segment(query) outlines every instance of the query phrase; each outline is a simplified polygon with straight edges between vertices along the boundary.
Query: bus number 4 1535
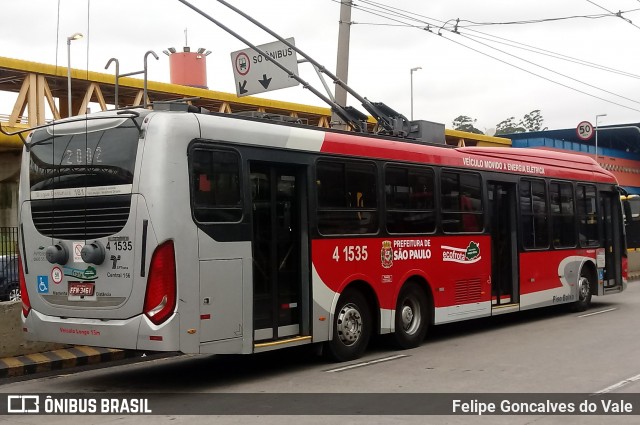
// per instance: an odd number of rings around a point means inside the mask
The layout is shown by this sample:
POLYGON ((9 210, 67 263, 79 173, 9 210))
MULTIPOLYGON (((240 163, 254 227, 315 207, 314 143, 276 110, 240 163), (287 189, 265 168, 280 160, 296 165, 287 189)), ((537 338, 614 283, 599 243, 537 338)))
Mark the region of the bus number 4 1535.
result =
MULTIPOLYGON (((368 259, 367 246, 345 246, 342 250, 344 262, 345 261, 349 262, 354 261, 365 261, 368 259)), ((341 261, 340 260, 340 254, 339 247, 336 246, 334 250, 332 258, 337 262, 341 261)))

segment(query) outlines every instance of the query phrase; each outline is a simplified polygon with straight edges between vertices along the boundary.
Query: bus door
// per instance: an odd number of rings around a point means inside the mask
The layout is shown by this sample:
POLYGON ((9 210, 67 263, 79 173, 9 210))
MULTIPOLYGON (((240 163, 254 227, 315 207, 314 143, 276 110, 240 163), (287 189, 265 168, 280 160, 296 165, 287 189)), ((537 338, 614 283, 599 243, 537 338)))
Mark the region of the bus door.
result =
POLYGON ((516 185, 512 183, 489 181, 488 186, 488 191, 491 237, 492 243, 492 271, 491 278, 492 300, 492 308, 495 314, 499 308, 519 303, 518 267, 516 205, 516 185))
POLYGON ((251 201, 253 234, 252 243, 253 267, 253 308, 254 342, 279 340, 309 334, 308 249, 306 226, 307 228, 305 168, 282 164, 258 162, 250 162, 251 201))
POLYGON ((616 193, 599 191, 602 229, 601 236, 601 246, 604 250, 604 265, 602 261, 603 254, 598 255, 598 280, 603 282, 603 286, 599 285, 599 289, 598 294, 600 295, 600 288, 603 288, 603 293, 610 289, 614 289, 618 290, 622 284, 622 252, 624 248, 622 229, 621 214, 619 197, 616 193))

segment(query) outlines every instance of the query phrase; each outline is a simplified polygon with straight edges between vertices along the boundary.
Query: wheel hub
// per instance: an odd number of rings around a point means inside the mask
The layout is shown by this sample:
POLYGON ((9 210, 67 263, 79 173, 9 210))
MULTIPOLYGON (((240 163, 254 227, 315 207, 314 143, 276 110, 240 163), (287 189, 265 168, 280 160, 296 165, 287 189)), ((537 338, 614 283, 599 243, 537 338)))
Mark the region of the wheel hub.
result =
POLYGON ((406 331, 409 328, 414 317, 413 309, 409 306, 407 305, 403 307, 402 312, 402 317, 403 327, 406 331))
POLYGON ((346 345, 353 345, 359 338, 362 333, 363 327, 363 323, 361 315, 356 306, 352 304, 346 304, 341 310, 338 316, 336 330, 341 341, 346 345))
POLYGON ((581 277, 578 282, 579 286, 578 291, 579 289, 579 295, 580 299, 586 299, 588 296, 590 292, 589 282, 587 278, 583 277, 581 277))

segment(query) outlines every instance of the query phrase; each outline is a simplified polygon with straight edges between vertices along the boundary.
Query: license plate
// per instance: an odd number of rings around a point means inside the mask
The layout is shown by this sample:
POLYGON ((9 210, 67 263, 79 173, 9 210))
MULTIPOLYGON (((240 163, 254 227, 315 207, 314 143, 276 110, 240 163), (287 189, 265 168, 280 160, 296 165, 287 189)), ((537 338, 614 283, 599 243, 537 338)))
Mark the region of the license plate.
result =
POLYGON ((69 286, 68 295, 71 297, 93 297, 95 290, 95 282, 69 282, 69 286))

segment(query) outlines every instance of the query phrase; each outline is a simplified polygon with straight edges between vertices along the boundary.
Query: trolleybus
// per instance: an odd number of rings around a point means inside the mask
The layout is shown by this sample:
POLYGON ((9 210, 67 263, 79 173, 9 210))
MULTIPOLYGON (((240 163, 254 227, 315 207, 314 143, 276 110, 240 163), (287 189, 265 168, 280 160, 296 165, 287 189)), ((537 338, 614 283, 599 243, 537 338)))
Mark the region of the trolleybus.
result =
POLYGON ((28 339, 129 349, 199 353, 253 353, 318 342, 332 358, 343 362, 361 356, 373 334, 389 334, 401 349, 419 346, 431 326, 561 304, 584 311, 594 296, 620 292, 626 287, 626 253, 620 195, 614 176, 586 156, 532 149, 459 147, 388 137, 309 127, 301 124, 211 113, 141 109, 98 113, 34 129, 26 140, 20 183, 20 275, 24 330, 28 339))

